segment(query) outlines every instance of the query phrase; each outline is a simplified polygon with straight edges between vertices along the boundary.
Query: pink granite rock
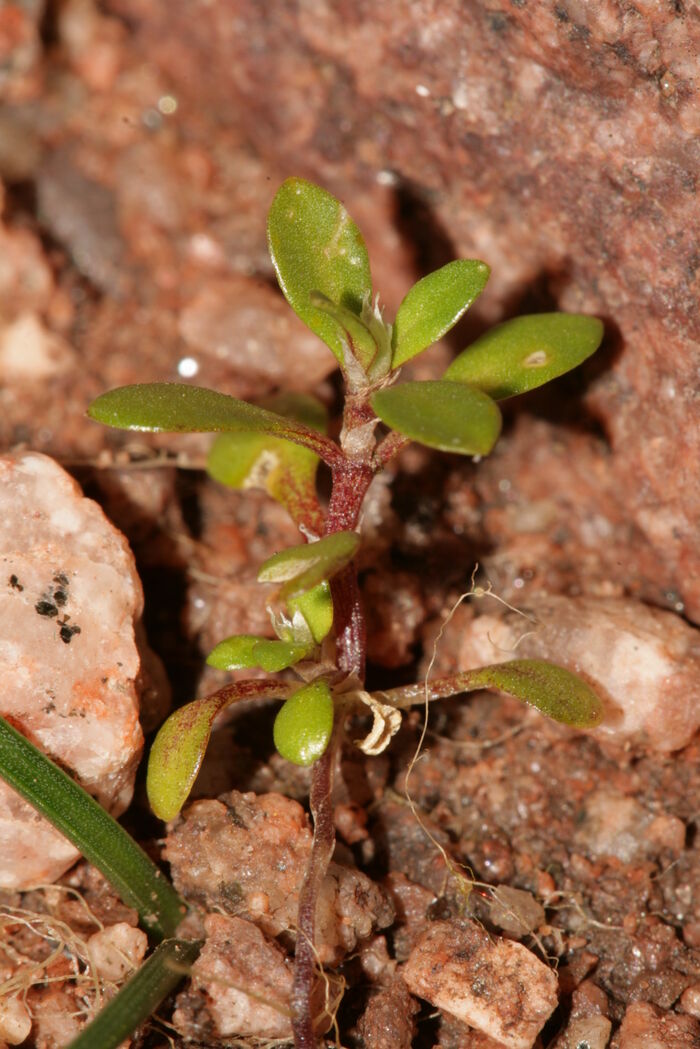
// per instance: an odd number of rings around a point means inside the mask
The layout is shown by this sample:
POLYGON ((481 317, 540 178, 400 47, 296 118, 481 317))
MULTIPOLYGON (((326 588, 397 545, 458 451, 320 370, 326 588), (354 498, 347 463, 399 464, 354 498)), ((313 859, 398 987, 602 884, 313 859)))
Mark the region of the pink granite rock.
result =
MULTIPOLYGON (((0 672, 4 683, 0 711, 20 731, 68 770, 114 815, 123 812, 130 800, 143 740, 139 720, 139 699, 136 684, 140 661, 133 628, 142 610, 142 591, 128 545, 94 502, 83 497, 78 485, 51 459, 34 452, 0 458, 0 672)), ((0 781, 0 887, 17 889, 54 880, 77 859, 77 851, 9 787, 0 781)))

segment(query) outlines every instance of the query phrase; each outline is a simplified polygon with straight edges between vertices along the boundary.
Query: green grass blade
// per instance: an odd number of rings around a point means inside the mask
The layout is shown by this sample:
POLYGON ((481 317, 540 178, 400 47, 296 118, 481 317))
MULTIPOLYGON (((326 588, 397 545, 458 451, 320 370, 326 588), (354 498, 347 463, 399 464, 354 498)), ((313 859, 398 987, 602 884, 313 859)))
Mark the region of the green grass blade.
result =
POLYGON ((199 953, 200 945, 195 942, 172 939, 164 941, 96 1017, 70 1044, 69 1049, 116 1049, 143 1023, 153 1014, 160 1004, 184 977, 199 953))
POLYGON ((81 787, 5 720, 0 717, 0 776, 79 849, 85 858, 101 871, 126 904, 137 909, 144 927, 160 938, 172 936, 185 914, 185 905, 169 882, 127 832, 81 787))

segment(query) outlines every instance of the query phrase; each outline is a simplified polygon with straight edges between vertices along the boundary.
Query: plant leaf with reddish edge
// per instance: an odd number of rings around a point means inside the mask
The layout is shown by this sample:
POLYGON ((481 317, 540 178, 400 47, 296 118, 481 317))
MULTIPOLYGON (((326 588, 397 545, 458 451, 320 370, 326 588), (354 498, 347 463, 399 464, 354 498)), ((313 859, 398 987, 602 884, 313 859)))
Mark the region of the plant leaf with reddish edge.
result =
MULTIPOLYGON (((519 698, 554 720, 577 728, 590 728, 600 723, 604 714, 604 707, 600 698, 586 681, 564 667, 542 660, 513 660, 508 662, 474 669, 431 681, 426 685, 429 702, 460 693, 489 688, 498 690, 519 698)), ((378 698, 401 709, 420 704, 425 701, 426 687, 423 682, 378 693, 378 698)))
POLYGON ((281 438, 302 445, 318 455, 331 466, 341 461, 340 452, 334 443, 317 431, 268 410, 219 392, 200 387, 176 383, 153 383, 120 387, 104 393, 91 404, 88 410, 89 417, 104 424, 122 429, 156 432, 209 432, 260 433, 281 438))
POLYGON ((283 583, 282 597, 292 598, 308 591, 335 575, 351 561, 359 546, 360 539, 357 533, 348 530, 331 534, 318 541, 289 548, 274 555, 263 564, 257 576, 260 582, 283 583))
POLYGON ((176 710, 161 727, 152 746, 149 758, 146 784, 149 801, 155 814, 165 821, 174 819, 185 803, 198 773, 210 736, 213 723, 218 714, 227 707, 244 699, 282 697, 290 690, 283 682, 243 681, 226 686, 210 696, 196 700, 176 710))
POLYGON ((289 696, 275 718, 273 733, 275 745, 281 756, 293 763, 302 766, 309 766, 321 757, 329 743, 332 734, 334 717, 334 707, 330 688, 325 681, 319 680, 303 687, 289 696))
MULTIPOLYGON (((218 436, 211 447, 207 462, 207 471, 217 481, 235 489, 262 488, 286 509, 294 521, 316 535, 322 534, 324 520, 316 493, 316 475, 319 461, 318 456, 307 448, 267 434, 239 433, 225 433, 218 436)), ((325 409, 317 399, 307 395, 291 393, 266 400, 263 406, 325 434, 327 419, 325 409)))
POLYGON ((392 367, 397 368, 434 343, 451 329, 484 289, 490 274, 490 269, 487 264, 479 260, 460 259, 449 263, 418 281, 407 294, 400 306, 394 322, 392 340, 393 350, 392 367))
POLYGON ((390 428, 429 447, 459 454, 484 455, 490 452, 499 435, 501 427, 501 414, 495 402, 481 391, 456 382, 438 381, 407 382, 378 391, 371 398, 371 405, 378 417, 390 428))
POLYGON ((504 399, 533 389, 569 371, 583 362, 598 348, 604 333, 602 322, 597 318, 585 315, 561 313, 546 313, 516 317, 487 331, 456 358, 445 373, 444 378, 478 387, 496 400, 504 399))
POLYGON ((290 178, 283 183, 272 202, 268 217, 268 241, 270 253, 280 286, 288 302, 297 314, 329 347, 343 367, 345 334, 342 327, 335 319, 312 304, 310 296, 312 291, 320 292, 329 300, 359 317, 365 300, 371 299, 372 288, 368 254, 362 235, 342 204, 328 192, 302 178, 290 178))
POLYGON ((509 662, 484 667, 466 673, 470 688, 494 688, 514 696, 533 706, 551 719, 573 727, 588 728, 599 724, 603 716, 603 706, 599 697, 583 679, 561 666, 543 660, 514 660, 509 662))

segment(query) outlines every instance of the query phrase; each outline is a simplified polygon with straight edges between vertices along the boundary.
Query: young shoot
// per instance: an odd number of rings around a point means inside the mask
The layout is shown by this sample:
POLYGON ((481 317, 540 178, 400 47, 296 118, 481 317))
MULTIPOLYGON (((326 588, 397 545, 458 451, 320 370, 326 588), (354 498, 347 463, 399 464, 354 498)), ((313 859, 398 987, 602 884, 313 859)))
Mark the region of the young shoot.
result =
POLYGON ((92 419, 127 430, 217 433, 208 458, 209 475, 233 489, 261 488, 286 508, 300 530, 300 545, 278 552, 260 567, 261 601, 274 607, 274 638, 238 634, 221 640, 207 660, 222 670, 260 669, 284 677, 237 681, 176 711, 163 725, 151 750, 147 787, 153 811, 164 819, 173 819, 185 803, 206 749, 215 717, 228 706, 251 696, 282 701, 274 725, 274 744, 285 759, 312 768, 311 805, 315 829, 313 850, 300 900, 292 1008, 295 1045, 300 1049, 316 1047, 313 1010, 315 970, 314 944, 316 900, 334 845, 331 797, 333 769, 339 747, 358 744, 370 755, 388 745, 405 707, 477 689, 494 689, 517 697, 554 719, 576 727, 591 727, 602 719, 602 703, 588 685, 567 670, 543 661, 521 660, 461 672, 430 683, 427 698, 422 683, 374 694, 365 691, 365 621, 355 561, 360 543, 358 524, 364 498, 374 477, 410 440, 450 454, 487 456, 498 439, 502 423, 498 401, 535 388, 578 366, 597 349, 604 331, 599 319, 557 312, 519 317, 493 328, 458 355, 439 380, 401 381, 401 367, 447 333, 484 290, 491 270, 482 260, 455 260, 419 281, 406 295, 392 323, 383 316, 372 283, 368 253, 361 233, 340 201, 306 180, 291 177, 278 190, 268 214, 268 243, 279 284, 291 308, 335 355, 347 391, 339 442, 327 437, 324 407, 312 397, 282 393, 257 405, 188 384, 154 384, 117 388, 98 398, 88 410, 92 419), (375 725, 366 740, 350 741, 344 731, 349 715, 371 710, 375 725), (326 506, 318 497, 315 472, 321 459, 331 470, 331 494, 326 506))

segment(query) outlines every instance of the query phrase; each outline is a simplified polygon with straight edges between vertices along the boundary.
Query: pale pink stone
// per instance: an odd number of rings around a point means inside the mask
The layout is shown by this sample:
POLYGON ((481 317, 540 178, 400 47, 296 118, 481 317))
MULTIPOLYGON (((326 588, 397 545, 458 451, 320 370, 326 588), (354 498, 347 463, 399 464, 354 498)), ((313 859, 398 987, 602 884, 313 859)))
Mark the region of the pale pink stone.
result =
MULTIPOLYGON (((257 926, 240 918, 211 913, 205 920, 206 942, 192 970, 192 988, 205 994, 207 1009, 214 1023, 216 1036, 222 1038, 233 1035, 271 1039, 289 1039, 291 1035, 290 1002, 293 974, 291 962, 277 945, 267 940, 257 926)), ((190 1029, 191 1022, 186 1008, 180 1007, 173 1016, 175 1027, 186 1035, 195 1034, 190 1029)))
MULTIPOLYGON (((35 452, 0 457, 0 671, 4 685, 0 699, 0 713, 69 771, 113 814, 120 814, 130 802, 136 768, 143 744, 136 682, 140 662, 133 629, 142 609, 142 592, 130 550, 123 536, 110 524, 97 504, 83 497, 78 485, 51 459, 35 452)), ((10 788, 0 781, 0 887, 17 889, 54 880, 76 860, 78 852, 10 788)))
POLYGON ((557 980, 554 973, 521 944, 492 936, 475 923, 439 921, 433 923, 416 945, 402 971, 402 976, 411 992, 500 1043, 507 1049, 531 1049, 540 1030, 557 1005, 557 980))
POLYGON ((680 1016, 670 1012, 663 1013, 648 1002, 632 1002, 627 1008, 619 1032, 619 1049, 695 1049, 700 1038, 700 1026, 697 1020, 690 1016, 680 1016))
POLYGON ((445 638, 459 636, 459 665, 464 669, 514 658, 540 658, 556 662, 582 675, 595 687, 607 706, 604 721, 593 733, 623 743, 633 743, 666 753, 687 745, 700 727, 700 633, 675 614, 628 599, 550 596, 529 599, 526 611, 534 616, 536 623, 512 614, 480 615, 466 625, 456 617, 445 632, 445 638))
POLYGON ((141 962, 145 956, 148 945, 147 936, 143 931, 125 922, 119 922, 99 930, 90 936, 88 943, 89 954, 95 968, 102 978, 116 982, 124 980, 141 962))
POLYGON ((64 373, 74 366, 75 360, 74 352, 64 338, 47 329, 39 317, 33 313, 24 313, 0 330, 0 379, 10 383, 16 383, 41 380, 64 373))

